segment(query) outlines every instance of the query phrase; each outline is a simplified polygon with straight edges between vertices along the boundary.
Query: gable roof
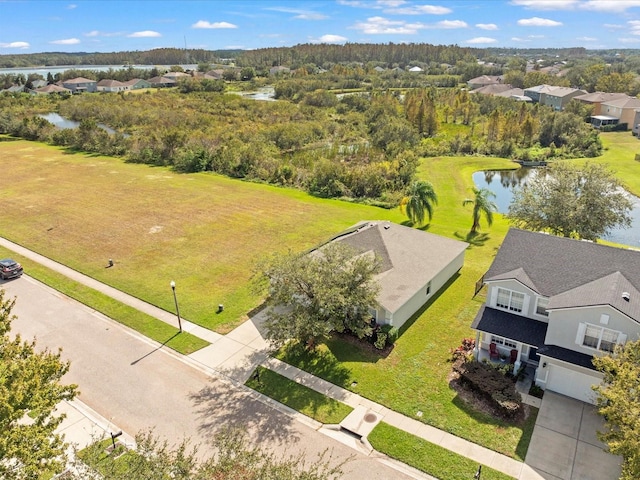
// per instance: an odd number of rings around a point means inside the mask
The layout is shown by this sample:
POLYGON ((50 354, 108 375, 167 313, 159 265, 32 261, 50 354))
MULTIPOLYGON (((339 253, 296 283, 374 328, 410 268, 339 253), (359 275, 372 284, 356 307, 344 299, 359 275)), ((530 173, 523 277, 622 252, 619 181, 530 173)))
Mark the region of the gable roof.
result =
POLYGON ((35 89, 33 91, 37 93, 71 93, 71 90, 68 89, 55 84, 51 84, 46 86, 35 89))
POLYGON ((500 93, 508 90, 512 90, 512 86, 509 84, 492 83, 494 84, 489 84, 470 91, 470 93, 479 93, 492 95, 500 93))
POLYGON ((626 95, 625 96, 602 102, 601 105, 606 106, 610 106, 620 108, 640 108, 640 99, 626 95))
POLYGON ((359 253, 375 252, 381 260, 381 271, 376 277, 381 289, 377 302, 387 310, 393 313, 406 303, 417 291, 421 289, 452 261, 469 247, 466 243, 386 221, 367 221, 359 224, 337 236, 331 241, 339 241, 349 245, 359 253))
POLYGON ((541 295, 551 297, 549 308, 564 308, 608 304, 640 322, 640 251, 618 248, 535 232, 512 228, 507 234, 491 266, 485 275, 485 281, 514 279, 541 295), (622 298, 622 292, 628 292, 631 296, 629 302, 622 298))
POLYGON ((75 84, 92 83, 96 83, 96 81, 82 77, 77 77, 73 79, 69 79, 62 82, 64 84, 75 84))
POLYGON ((125 84, 119 81, 112 79, 101 79, 97 84, 98 87, 108 87, 125 86, 125 84))
POLYGON ((595 92, 591 93, 588 93, 574 97, 574 99, 587 103, 599 103, 608 101, 620 98, 627 97, 627 95, 623 93, 596 92, 595 92))
POLYGON ((579 93, 583 94, 587 91, 569 87, 557 87, 547 93, 548 96, 562 98, 574 94, 579 93))

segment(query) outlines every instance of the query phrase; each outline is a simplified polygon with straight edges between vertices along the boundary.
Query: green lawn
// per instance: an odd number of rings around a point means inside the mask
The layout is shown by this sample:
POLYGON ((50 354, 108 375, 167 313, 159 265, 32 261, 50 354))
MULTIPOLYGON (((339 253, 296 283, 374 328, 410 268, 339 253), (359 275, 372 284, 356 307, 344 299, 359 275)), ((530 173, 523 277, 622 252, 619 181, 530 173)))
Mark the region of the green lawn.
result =
POLYGON ((97 291, 76 282, 0 246, 0 258, 10 257, 22 264, 27 274, 32 277, 120 323, 182 354, 187 355, 208 345, 208 342, 186 332, 179 333, 179 329, 113 299, 97 291))
MULTIPOLYGON (((467 458, 415 436, 409 434, 381 421, 367 438, 375 449, 437 478, 449 480, 472 480, 477 471, 479 464, 467 458)), ((514 478, 483 465, 481 476, 482 480, 508 480, 514 478)))
POLYGON ((245 384, 251 388, 275 400, 324 424, 339 424, 353 409, 346 405, 287 378, 277 373, 259 366, 256 370, 260 376, 255 378, 255 372, 245 384))

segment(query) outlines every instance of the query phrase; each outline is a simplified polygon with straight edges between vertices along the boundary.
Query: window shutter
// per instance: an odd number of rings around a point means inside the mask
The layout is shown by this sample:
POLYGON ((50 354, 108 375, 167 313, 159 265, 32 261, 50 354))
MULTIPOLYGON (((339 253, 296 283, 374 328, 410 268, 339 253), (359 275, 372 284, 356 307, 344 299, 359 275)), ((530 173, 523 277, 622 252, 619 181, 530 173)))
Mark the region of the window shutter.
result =
POLYGON ((495 286, 491 286, 491 293, 490 302, 490 306, 495 307, 496 305, 497 296, 498 292, 498 288, 494 285, 495 286))
POLYGON ((576 344, 581 345, 583 344, 584 337, 586 329, 586 324, 584 323, 580 323, 578 327, 578 329, 575 342, 576 344))
POLYGON ((623 333, 620 333, 618 336, 617 340, 617 344, 622 345, 624 345, 626 341, 627 337, 627 335, 623 333))

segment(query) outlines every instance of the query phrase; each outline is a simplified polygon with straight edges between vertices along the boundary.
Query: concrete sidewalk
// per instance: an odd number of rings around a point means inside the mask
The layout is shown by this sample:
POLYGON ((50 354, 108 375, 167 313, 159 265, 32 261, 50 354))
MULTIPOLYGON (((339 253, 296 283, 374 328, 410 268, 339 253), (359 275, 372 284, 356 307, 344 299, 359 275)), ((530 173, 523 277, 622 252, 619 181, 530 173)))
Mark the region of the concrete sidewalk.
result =
MULTIPOLYGON (((359 425, 368 422, 367 432, 383 419, 387 423, 479 463, 521 480, 539 480, 543 478, 532 469, 523 463, 393 411, 383 406, 271 357, 268 343, 261 332, 264 316, 264 310, 224 336, 198 326, 186 320, 182 320, 183 330, 209 341, 210 345, 188 356, 189 361, 199 364, 205 370, 215 372, 238 384, 244 384, 256 367, 261 365, 323 394, 353 407, 355 412, 345 420, 348 424, 359 425)), ((116 289, 1 237, 0 245, 63 275, 169 324, 175 325, 175 315, 116 289)), ((72 404, 66 428, 75 444, 85 445, 90 441, 93 433, 100 430, 108 434, 109 425, 103 421, 93 421, 99 415, 85 414, 85 424, 80 417, 83 411, 87 411, 86 406, 77 409, 72 404)), ((325 432, 362 451, 371 451, 364 435, 361 442, 354 442, 354 437, 335 429, 325 432)), ((289 408, 277 405, 284 411, 289 412, 289 408)), ((316 429, 323 430, 319 424, 316 429)), ((128 437, 130 443, 134 440, 128 437)))

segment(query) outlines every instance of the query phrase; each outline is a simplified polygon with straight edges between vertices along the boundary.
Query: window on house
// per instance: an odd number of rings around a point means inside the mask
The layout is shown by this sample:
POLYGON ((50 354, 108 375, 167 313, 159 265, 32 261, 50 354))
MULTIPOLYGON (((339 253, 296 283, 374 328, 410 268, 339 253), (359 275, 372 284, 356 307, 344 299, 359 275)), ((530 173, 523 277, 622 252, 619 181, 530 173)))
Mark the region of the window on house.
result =
POLYGON ((543 316, 548 316, 547 305, 548 307, 549 300, 548 298, 540 297, 538 297, 536 307, 536 314, 543 316))
POLYGON ((587 347, 607 352, 612 352, 617 344, 623 344, 626 339, 626 335, 621 332, 605 328, 600 326, 588 324, 580 324, 578 335, 575 342, 587 347))
POLYGON ((497 336, 492 335, 491 338, 491 342, 494 343, 510 348, 517 348, 517 344, 513 341, 509 339, 497 336))
POLYGON ((496 307, 516 312, 522 312, 523 308, 525 295, 522 293, 502 288, 498 288, 498 291, 496 301, 496 307))

